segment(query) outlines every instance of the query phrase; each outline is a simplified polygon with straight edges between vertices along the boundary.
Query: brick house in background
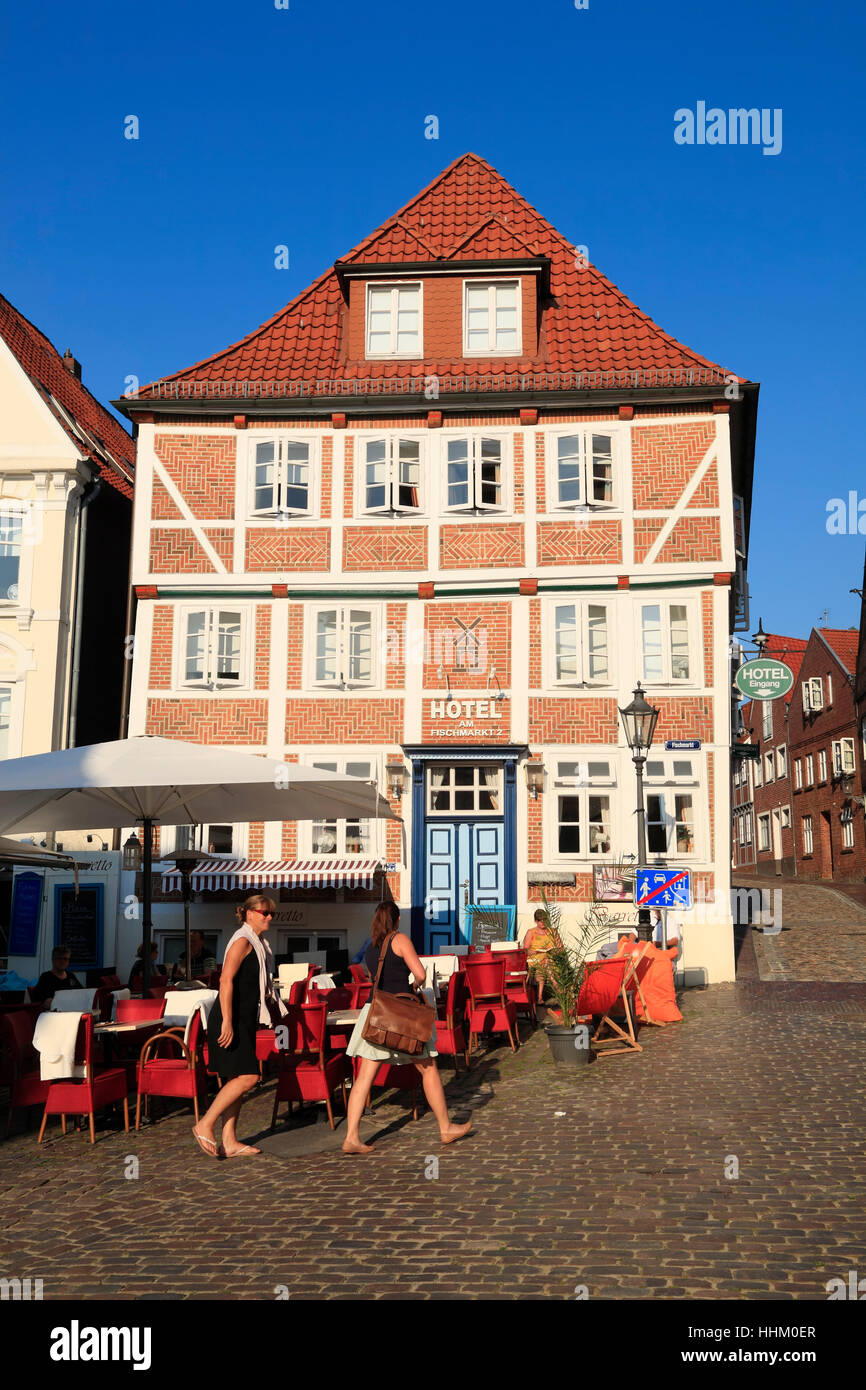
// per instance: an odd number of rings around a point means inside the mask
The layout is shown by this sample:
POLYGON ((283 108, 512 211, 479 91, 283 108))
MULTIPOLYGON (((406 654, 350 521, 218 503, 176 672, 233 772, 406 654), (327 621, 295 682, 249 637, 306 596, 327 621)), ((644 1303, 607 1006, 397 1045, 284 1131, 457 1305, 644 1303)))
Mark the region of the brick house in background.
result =
POLYGON ((794 673, 795 685, 787 696, 773 700, 748 702, 740 709, 745 732, 743 740, 759 747, 759 758, 735 762, 733 776, 733 846, 735 867, 749 867, 760 873, 793 873, 795 856, 792 825, 789 716, 799 669, 808 644, 807 640, 770 633, 764 651, 766 656, 784 662, 794 673))
MULTIPOLYGON (((258 882, 279 882, 276 952, 358 948, 368 931, 372 901, 387 881, 419 948, 430 953, 463 939, 466 902, 515 904, 522 933, 545 885, 572 923, 592 897, 594 866, 636 849, 634 772, 617 713, 640 680, 661 714, 646 779, 650 859, 690 866, 700 887, 727 903, 730 884, 730 690, 728 638, 744 585, 758 389, 680 344, 634 306, 482 159, 464 155, 271 319, 239 343, 118 403, 137 425, 140 489, 133 542, 133 581, 137 603, 129 730, 231 745, 280 759, 318 763, 376 780, 403 816, 404 826, 327 823, 207 827, 204 842, 240 861, 270 860, 258 882), (675 738, 701 741, 693 753, 664 749, 675 738), (370 888, 356 887, 358 866, 373 863, 370 888)), ((709 981, 734 977, 730 912, 711 925, 697 907, 683 965, 709 981)), ((226 940, 238 894, 213 892, 192 913, 226 940)), ((156 905, 156 940, 178 919, 156 905)), ((189 837, 166 829, 162 852, 189 837)))

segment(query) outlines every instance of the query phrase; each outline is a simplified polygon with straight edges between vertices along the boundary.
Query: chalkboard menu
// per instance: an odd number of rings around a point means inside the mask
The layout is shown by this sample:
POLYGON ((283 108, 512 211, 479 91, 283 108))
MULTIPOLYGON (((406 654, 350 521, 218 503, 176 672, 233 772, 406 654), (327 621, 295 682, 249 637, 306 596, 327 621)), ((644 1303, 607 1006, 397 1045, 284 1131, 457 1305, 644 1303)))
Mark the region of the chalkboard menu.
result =
POLYGON ((491 943, 511 939, 512 924, 515 911, 513 907, 493 904, 471 904, 466 907, 468 932, 472 951, 488 949, 491 943))
POLYGON ((102 964, 103 892, 103 884, 81 886, 76 897, 74 884, 55 886, 55 944, 68 946, 71 956, 71 970, 94 968, 102 964))
POLYGON ((43 876, 29 871, 16 875, 14 882, 8 948, 8 955, 33 956, 37 954, 38 934, 43 892, 43 876))

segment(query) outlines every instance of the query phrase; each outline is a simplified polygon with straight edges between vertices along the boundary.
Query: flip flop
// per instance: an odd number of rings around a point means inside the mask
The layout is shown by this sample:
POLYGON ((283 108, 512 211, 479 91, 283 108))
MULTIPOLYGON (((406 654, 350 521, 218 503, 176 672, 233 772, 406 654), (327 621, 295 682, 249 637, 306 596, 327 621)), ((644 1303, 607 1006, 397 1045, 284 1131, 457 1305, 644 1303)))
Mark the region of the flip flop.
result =
POLYGON ((251 1146, 246 1145, 234 1153, 224 1155, 228 1159, 236 1157, 251 1155, 258 1156, 263 1152, 261 1150, 251 1146))
POLYGON ((219 1146, 216 1141, 207 1138, 199 1134, 193 1126, 192 1132, 195 1139, 202 1151, 209 1157, 217 1159, 221 1158, 219 1146))

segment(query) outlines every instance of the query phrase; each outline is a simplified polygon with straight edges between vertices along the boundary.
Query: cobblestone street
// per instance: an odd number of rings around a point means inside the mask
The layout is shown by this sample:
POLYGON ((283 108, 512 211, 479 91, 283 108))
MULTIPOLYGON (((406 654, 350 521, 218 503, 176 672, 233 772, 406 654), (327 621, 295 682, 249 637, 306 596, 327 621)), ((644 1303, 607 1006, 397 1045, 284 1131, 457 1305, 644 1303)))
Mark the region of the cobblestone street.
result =
MULTIPOLYGON (((290 1298, 574 1298, 582 1285, 590 1298, 826 1299, 826 1280, 866 1266, 866 1179, 863 1161, 863 1047, 866 1040, 866 989, 862 943, 858 978, 837 984, 796 978, 808 956, 797 954, 799 888, 786 911, 791 930, 776 938, 778 957, 792 971, 781 982, 760 978, 768 961, 757 933, 742 946, 740 982, 686 994, 683 1024, 641 1031, 642 1055, 596 1062, 572 1079, 556 1073, 541 1030, 514 1056, 500 1045, 475 1058, 470 1076, 447 1081, 452 1113, 473 1118, 478 1132, 453 1148, 441 1149, 430 1114, 413 1123, 404 1097, 377 1109, 368 1133, 386 1128, 370 1158, 344 1158, 324 1124, 306 1128, 289 1158, 272 1138, 265 1156, 245 1162, 211 1162, 194 1147, 187 1112, 174 1111, 134 1137, 104 1127, 92 1149, 84 1132, 61 1137, 56 1120, 42 1149, 17 1115, 14 1137, 0 1149, 6 1275, 44 1279, 44 1297, 274 1299, 283 1285, 290 1298), (128 1154, 139 1159, 139 1179, 125 1179, 128 1154)), ((253 1138, 269 1124, 273 1083, 269 1081, 244 1111, 241 1133, 253 1138)), ((829 894, 820 933, 847 931, 853 922, 829 894)))

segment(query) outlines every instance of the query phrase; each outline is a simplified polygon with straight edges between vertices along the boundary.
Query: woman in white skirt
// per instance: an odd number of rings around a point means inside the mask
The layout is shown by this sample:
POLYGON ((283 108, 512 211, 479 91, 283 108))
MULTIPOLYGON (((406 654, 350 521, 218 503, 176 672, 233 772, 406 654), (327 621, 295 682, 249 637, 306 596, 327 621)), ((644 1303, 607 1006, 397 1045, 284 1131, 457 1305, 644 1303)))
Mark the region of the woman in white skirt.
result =
MULTIPOLYGON (((382 1063, 397 1065, 415 1064, 419 1070, 426 1098, 439 1125, 441 1142, 452 1143, 471 1132, 472 1124, 454 1125, 449 1119, 443 1087, 438 1071, 435 1027, 430 1041, 420 1055, 412 1055, 371 1044, 362 1037, 370 1005, 361 1010, 347 1048, 347 1055, 362 1059, 349 1096, 346 1138, 342 1146, 344 1153, 371 1153, 373 1148, 360 1140, 359 1127, 375 1076, 382 1063)), ((378 906, 372 923, 371 943, 366 953, 365 963, 374 981, 378 970, 380 949, 386 938, 396 931, 388 948, 379 984, 382 990, 389 993, 405 993, 410 989, 410 973, 419 987, 425 984, 425 971, 408 936, 398 930, 400 913, 394 902, 384 902, 378 906)))

